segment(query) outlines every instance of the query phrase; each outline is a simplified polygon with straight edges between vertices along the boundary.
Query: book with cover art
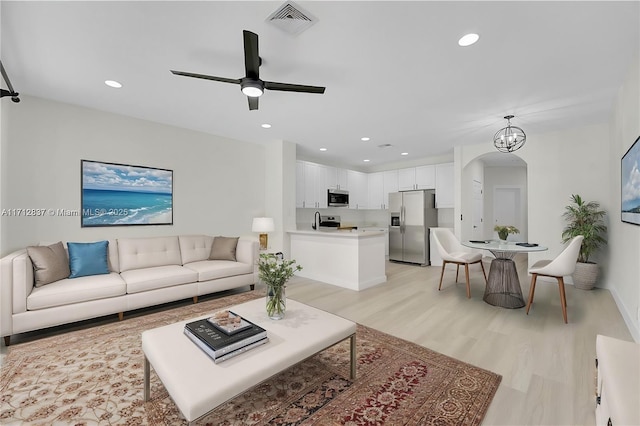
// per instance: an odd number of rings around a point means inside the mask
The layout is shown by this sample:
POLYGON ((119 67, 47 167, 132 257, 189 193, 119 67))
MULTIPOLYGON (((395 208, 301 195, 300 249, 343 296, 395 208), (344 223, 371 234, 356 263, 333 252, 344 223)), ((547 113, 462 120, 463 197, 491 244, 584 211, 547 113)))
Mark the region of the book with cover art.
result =
MULTIPOLYGON (((264 337, 233 350, 221 353, 221 351, 216 352, 212 349, 202 340, 190 332, 186 327, 184 330, 184 334, 191 340, 216 363, 218 363, 228 359, 234 357, 251 349, 266 343, 269 341, 268 337, 264 337)), ((246 341, 240 341, 244 343, 246 341)))
POLYGON ((205 343, 217 355, 222 355, 267 337, 267 332, 262 328, 248 321, 252 326, 234 334, 229 335, 217 329, 206 318, 185 324, 185 330, 205 343))

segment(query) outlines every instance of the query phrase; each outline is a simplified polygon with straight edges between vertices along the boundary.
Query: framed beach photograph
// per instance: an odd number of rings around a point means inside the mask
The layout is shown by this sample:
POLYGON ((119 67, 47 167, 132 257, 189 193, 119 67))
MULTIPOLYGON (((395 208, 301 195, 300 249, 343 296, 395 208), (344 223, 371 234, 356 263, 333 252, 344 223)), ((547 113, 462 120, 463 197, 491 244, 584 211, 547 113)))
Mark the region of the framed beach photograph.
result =
POLYGON ((169 170, 150 167, 110 163, 86 160, 81 160, 81 189, 82 227, 126 226, 137 225, 173 225, 173 171, 169 170))
POLYGON ((638 137, 622 158, 621 163, 621 218, 622 222, 640 225, 640 137, 638 137))

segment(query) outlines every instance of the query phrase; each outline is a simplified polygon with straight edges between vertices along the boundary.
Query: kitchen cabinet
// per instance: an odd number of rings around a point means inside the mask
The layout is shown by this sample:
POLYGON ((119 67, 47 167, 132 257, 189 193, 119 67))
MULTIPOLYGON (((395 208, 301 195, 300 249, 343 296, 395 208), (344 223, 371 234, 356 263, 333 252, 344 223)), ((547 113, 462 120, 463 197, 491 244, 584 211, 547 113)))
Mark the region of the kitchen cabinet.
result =
POLYGON ((301 161, 296 161, 296 208, 304 208, 305 200, 305 177, 304 170, 305 162, 301 161))
POLYGON ((435 164, 436 186, 436 208, 454 208, 455 198, 454 173, 454 163, 435 164))
POLYGON ((383 185, 384 179, 383 172, 377 172, 373 173, 368 173, 368 208, 373 209, 384 209, 383 185))
POLYGON ((389 209, 389 199, 388 194, 392 192, 398 192, 398 170, 392 170, 383 172, 383 191, 384 209, 389 209))
POLYGON ((348 190, 348 170, 329 166, 321 166, 325 168, 324 172, 326 177, 327 189, 348 190))
POLYGON ((349 209, 364 209, 368 208, 368 179, 366 173, 349 170, 347 172, 347 177, 346 181, 349 189, 349 209))
POLYGON ((368 176, 369 193, 368 202, 368 209, 388 209, 388 194, 391 192, 398 192, 398 170, 392 170, 383 172, 369 173, 368 176))
POLYGON ((296 206, 302 208, 327 208, 327 199, 328 181, 331 175, 330 167, 310 162, 300 161, 296 165, 296 206))
POLYGON ((435 189, 435 166, 431 165, 421 166, 413 168, 398 169, 398 190, 402 191, 428 189, 435 189))

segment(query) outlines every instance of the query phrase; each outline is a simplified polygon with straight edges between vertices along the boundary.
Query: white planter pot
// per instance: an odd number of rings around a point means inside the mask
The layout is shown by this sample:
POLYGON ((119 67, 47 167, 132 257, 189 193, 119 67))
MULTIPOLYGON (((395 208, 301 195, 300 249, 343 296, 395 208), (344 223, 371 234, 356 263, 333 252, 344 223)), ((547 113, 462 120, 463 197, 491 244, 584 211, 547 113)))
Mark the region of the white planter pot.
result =
POLYGON ((595 263, 587 263, 577 262, 575 271, 573 275, 573 281, 576 288, 584 290, 592 290, 595 286, 597 280, 599 269, 598 265, 595 263))

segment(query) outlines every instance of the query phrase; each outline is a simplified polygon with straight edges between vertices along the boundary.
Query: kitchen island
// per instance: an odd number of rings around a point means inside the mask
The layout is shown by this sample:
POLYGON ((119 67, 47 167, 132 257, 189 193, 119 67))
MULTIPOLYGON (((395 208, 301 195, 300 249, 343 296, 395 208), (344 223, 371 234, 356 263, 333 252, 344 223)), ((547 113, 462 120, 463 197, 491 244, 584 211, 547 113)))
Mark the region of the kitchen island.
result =
POLYGON ((356 230, 350 231, 336 230, 328 231, 297 230, 289 231, 291 247, 291 258, 304 268, 295 275, 358 291, 386 282, 385 265, 385 232, 356 230))

